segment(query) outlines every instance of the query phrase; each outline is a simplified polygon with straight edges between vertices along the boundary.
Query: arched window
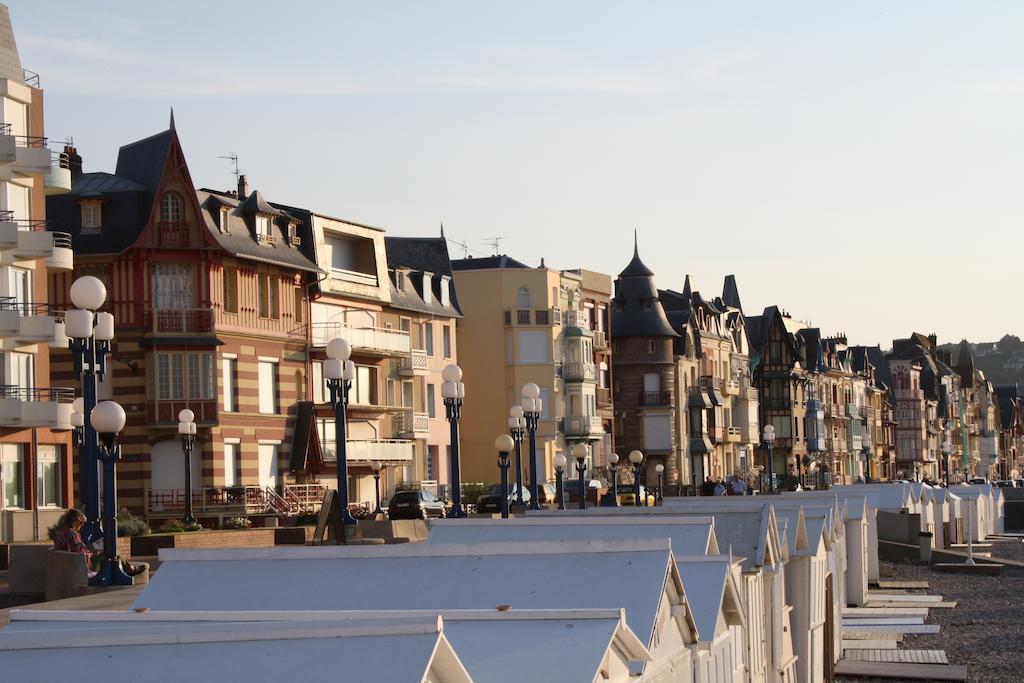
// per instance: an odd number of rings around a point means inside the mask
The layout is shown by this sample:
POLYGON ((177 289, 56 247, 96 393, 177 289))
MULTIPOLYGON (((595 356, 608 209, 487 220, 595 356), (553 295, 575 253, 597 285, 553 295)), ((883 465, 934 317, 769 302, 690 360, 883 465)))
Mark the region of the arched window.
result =
POLYGON ((528 288, 524 286, 519 288, 516 295, 517 308, 524 309, 531 308, 532 304, 530 292, 528 288))
POLYGON ((166 192, 161 199, 160 212, 160 221, 166 223, 180 223, 182 220, 182 201, 179 195, 172 192, 166 192))

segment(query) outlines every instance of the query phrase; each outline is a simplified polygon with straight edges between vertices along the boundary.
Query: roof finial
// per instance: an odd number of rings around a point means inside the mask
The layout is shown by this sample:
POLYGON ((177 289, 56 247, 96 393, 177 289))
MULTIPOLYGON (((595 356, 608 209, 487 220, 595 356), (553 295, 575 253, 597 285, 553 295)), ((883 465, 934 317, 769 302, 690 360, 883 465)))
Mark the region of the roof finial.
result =
POLYGON ((444 230, 443 221, 441 221, 440 226, 440 237, 445 239, 445 235, 444 230))
POLYGON ((174 131, 175 129, 175 122, 173 108, 172 106, 170 109, 169 130, 174 131))
POLYGON ((637 229, 634 229, 634 257, 638 257, 638 244, 637 229))

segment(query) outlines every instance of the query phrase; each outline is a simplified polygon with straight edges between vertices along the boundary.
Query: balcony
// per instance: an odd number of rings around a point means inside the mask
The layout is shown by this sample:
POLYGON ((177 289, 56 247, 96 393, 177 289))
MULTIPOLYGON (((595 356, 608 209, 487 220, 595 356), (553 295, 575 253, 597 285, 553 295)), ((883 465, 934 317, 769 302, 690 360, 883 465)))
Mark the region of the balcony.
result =
POLYGON ((178 413, 185 408, 191 409, 195 415, 195 423, 210 425, 218 423, 218 412, 217 401, 212 399, 197 400, 193 399, 188 400, 182 399, 162 399, 147 401, 147 423, 152 425, 159 424, 178 424, 178 413))
POLYGON ((180 222, 159 222, 156 227, 160 246, 167 248, 184 248, 190 246, 190 232, 188 224, 180 222))
POLYGON ((671 392, 641 392, 639 396, 639 405, 643 407, 670 407, 672 404, 672 396, 671 392))
POLYGON ((70 420, 73 410, 74 390, 67 388, 27 388, 14 385, 0 385, 0 426, 26 428, 40 427, 61 430, 68 430, 72 428, 70 420))
POLYGON ((588 311, 568 310, 563 312, 563 322, 566 327, 573 327, 590 330, 590 317, 588 311))
POLYGON ((861 417, 860 408, 854 403, 848 403, 846 406, 846 412, 847 416, 853 418, 857 418, 861 417))
POLYGON ((51 152, 51 165, 49 171, 45 177, 44 182, 45 196, 51 196, 65 194, 71 190, 72 181, 69 158, 69 154, 62 152, 51 152))
POLYGON ((563 419, 563 433, 568 437, 598 437, 603 436, 604 432, 603 423, 601 418, 596 416, 568 416, 563 419))
POLYGON ((565 381, 596 381, 596 367, 594 363, 590 362, 585 362, 581 363, 575 362, 564 362, 562 366, 562 376, 565 381))
POLYGON ((404 439, 426 436, 429 431, 429 415, 426 413, 417 413, 411 410, 406 410, 394 416, 393 424, 394 430, 397 436, 404 439))
POLYGON ((603 331, 593 331, 594 336, 593 345, 595 350, 605 350, 609 348, 606 333, 603 331))
POLYGON ((73 270, 73 253, 70 233, 48 231, 46 222, 42 221, 15 219, 12 211, 0 211, 0 265, 9 265, 16 261, 27 260, 45 259, 48 269, 68 271, 73 270))
POLYGON ((898 400, 924 400, 923 390, 919 389, 901 389, 897 388, 895 391, 895 398, 898 400))
POLYGON ((722 384, 723 394, 727 396, 739 396, 740 392, 740 384, 738 380, 729 379, 731 380, 725 380, 722 384))
POLYGON ((12 133, 12 128, 10 123, 0 123, 0 163, 9 163, 15 161, 17 152, 16 151, 17 144, 15 138, 12 133))
POLYGON ((704 375, 699 377, 698 385, 701 390, 710 391, 720 389, 721 381, 720 379, 713 376, 704 375))
MULTIPOLYGON (((413 462, 414 445, 412 441, 397 439, 376 439, 372 440, 347 440, 347 447, 346 456, 349 463, 367 463, 378 461, 384 464, 407 464, 413 462)), ((328 444, 324 444, 323 457, 325 462, 337 462, 337 456, 335 449, 328 444)))
POLYGON ((725 436, 725 441, 728 443, 738 443, 742 442, 742 436, 740 427, 731 426, 733 427, 728 427, 725 436))
POLYGON ((398 370, 399 375, 406 377, 426 374, 429 369, 428 358, 424 350, 412 350, 407 356, 403 356, 399 361, 398 370))
POLYGON ((560 326, 562 323, 562 312, 560 308, 554 307, 547 309, 537 309, 515 308, 505 309, 504 314, 504 324, 507 326, 528 326, 532 325, 541 326, 560 326))
POLYGON ((9 168, 12 172, 22 175, 40 175, 48 173, 51 167, 51 152, 47 146, 47 138, 35 136, 13 135, 15 143, 15 157, 10 164, 9 168))
POLYGON ((215 322, 212 308, 197 308, 195 309, 151 309, 147 311, 147 326, 153 335, 212 335, 215 331, 215 322))
POLYGON ((346 339, 351 345, 354 352, 393 356, 410 355, 412 351, 409 333, 396 329, 352 325, 340 322, 328 322, 326 323, 313 323, 311 331, 313 345, 323 347, 332 339, 339 337, 346 339))
POLYGON ((597 406, 610 406, 612 401, 610 389, 599 387, 595 389, 596 400, 597 406))
POLYGON ((62 321, 62 314, 51 309, 49 305, 21 302, 12 297, 0 297, 0 337, 18 344, 50 343, 62 338, 66 347, 67 340, 61 328, 59 336, 57 323, 62 321))

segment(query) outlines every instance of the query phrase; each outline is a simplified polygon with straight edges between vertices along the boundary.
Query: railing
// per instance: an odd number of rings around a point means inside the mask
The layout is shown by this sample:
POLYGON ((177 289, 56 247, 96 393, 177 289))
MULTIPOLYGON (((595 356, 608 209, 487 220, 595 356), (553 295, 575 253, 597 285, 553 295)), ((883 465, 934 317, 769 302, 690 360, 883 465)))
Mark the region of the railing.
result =
POLYGON ((215 329, 214 317, 212 308, 196 308, 192 309, 148 309, 147 314, 148 318, 147 325, 151 330, 153 334, 206 334, 213 333, 215 329))
POLYGON ((610 389, 606 388, 599 387, 595 389, 596 399, 597 405, 607 405, 611 404, 611 394, 610 389))
POLYGON ((569 436, 579 435, 584 436, 594 434, 599 434, 603 432, 603 423, 601 418, 596 416, 568 416, 562 419, 562 427, 563 433, 569 436))
POLYGON ((410 409, 395 415, 393 424, 396 432, 400 435, 405 434, 425 433, 429 431, 429 415, 426 413, 416 413, 410 409))
POLYGON ((285 485, 283 488, 283 497, 288 501, 291 506, 296 507, 301 511, 314 510, 318 509, 323 500, 324 495, 328 487, 323 484, 299 484, 295 485, 285 485))
MULTIPOLYGON (((193 511, 202 514, 263 514, 268 513, 291 514, 318 509, 327 487, 319 484, 285 485, 280 495, 272 486, 249 486, 205 487, 193 490, 191 494, 193 511)), ((159 515, 184 511, 186 494, 185 489, 151 489, 146 492, 146 513, 159 515)))
POLYGON ((272 234, 256 233, 256 242, 261 245, 274 245, 279 241, 276 235, 272 234))
POLYGON ((701 390, 709 391, 719 388, 720 382, 719 378, 707 375, 699 376, 698 385, 701 390))
POLYGON ((147 422, 152 423, 177 423, 179 411, 187 407, 195 413, 195 422, 200 423, 216 423, 218 418, 218 401, 214 399, 185 399, 154 399, 147 402, 147 422))
POLYGON ((587 362, 580 363, 576 362, 564 362, 562 368, 562 376, 567 380, 592 380, 596 379, 596 367, 593 363, 587 362))
POLYGON ((161 221, 157 225, 157 231, 160 246, 173 248, 190 246, 189 228, 187 224, 180 222, 161 221))
POLYGON ((740 389, 740 384, 738 380, 731 379, 723 381, 723 389, 725 394, 730 395, 739 395, 740 389))
POLYGON ((739 442, 741 439, 741 428, 734 426, 729 426, 727 433, 728 437, 728 441, 733 442, 739 442))
POLYGON ((399 362, 399 371, 407 374, 419 370, 428 370, 428 358, 423 350, 412 350, 409 355, 401 358, 399 362))
POLYGON ((301 244, 301 240, 300 236, 296 235, 290 235, 288 238, 288 244, 293 247, 299 247, 301 244))
MULTIPOLYGON (((400 439, 376 439, 372 440, 347 440, 347 459, 349 463, 356 462, 368 462, 379 461, 383 463, 407 463, 412 462, 413 458, 414 445, 412 441, 400 439)), ((323 458, 325 462, 337 462, 337 456, 334 449, 325 447, 323 451, 323 458)))
POLYGON ((17 135, 13 135, 18 146, 39 149, 46 148, 47 144, 47 138, 39 136, 17 135))
POLYGON ((663 407, 672 405, 672 397, 671 392, 659 391, 657 392, 641 392, 639 396, 639 404, 644 407, 663 407))
POLYGON ((26 317, 31 316, 53 316, 59 319, 63 319, 64 311, 56 308, 51 304, 19 301, 16 297, 0 297, 0 311, 14 311, 18 312, 20 316, 26 317))
POLYGON ((767 397, 762 400, 765 410, 787 410, 791 408, 791 400, 787 397, 767 397))
POLYGON ((354 349, 368 350, 378 352, 407 354, 411 353, 410 333, 399 330, 366 326, 355 326, 339 322, 326 322, 324 323, 313 323, 311 327, 312 340, 313 346, 325 346, 332 339, 338 337, 345 338, 354 349))
POLYGON ((0 135, 8 136, 12 135, 12 123, 0 123, 0 135))
POLYGON ((75 390, 71 388, 47 388, 23 387, 18 385, 2 384, 0 388, 0 399, 15 399, 27 402, 42 402, 73 403, 75 390))
POLYGON ((575 327, 583 329, 590 329, 590 317, 587 311, 568 310, 563 312, 563 324, 568 327, 575 327))
POLYGON ((38 73, 23 68, 23 79, 26 85, 37 89, 41 87, 40 82, 40 77, 38 73))

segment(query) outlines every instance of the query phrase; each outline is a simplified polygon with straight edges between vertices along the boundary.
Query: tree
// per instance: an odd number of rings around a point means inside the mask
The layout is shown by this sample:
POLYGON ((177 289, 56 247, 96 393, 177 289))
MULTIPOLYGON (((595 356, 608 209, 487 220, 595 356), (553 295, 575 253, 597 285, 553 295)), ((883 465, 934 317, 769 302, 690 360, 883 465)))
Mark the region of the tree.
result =
POLYGON ((1024 350, 1024 343, 1018 336, 1007 334, 1002 337, 997 343, 997 346, 1000 352, 1008 353, 1009 352, 1024 350))

